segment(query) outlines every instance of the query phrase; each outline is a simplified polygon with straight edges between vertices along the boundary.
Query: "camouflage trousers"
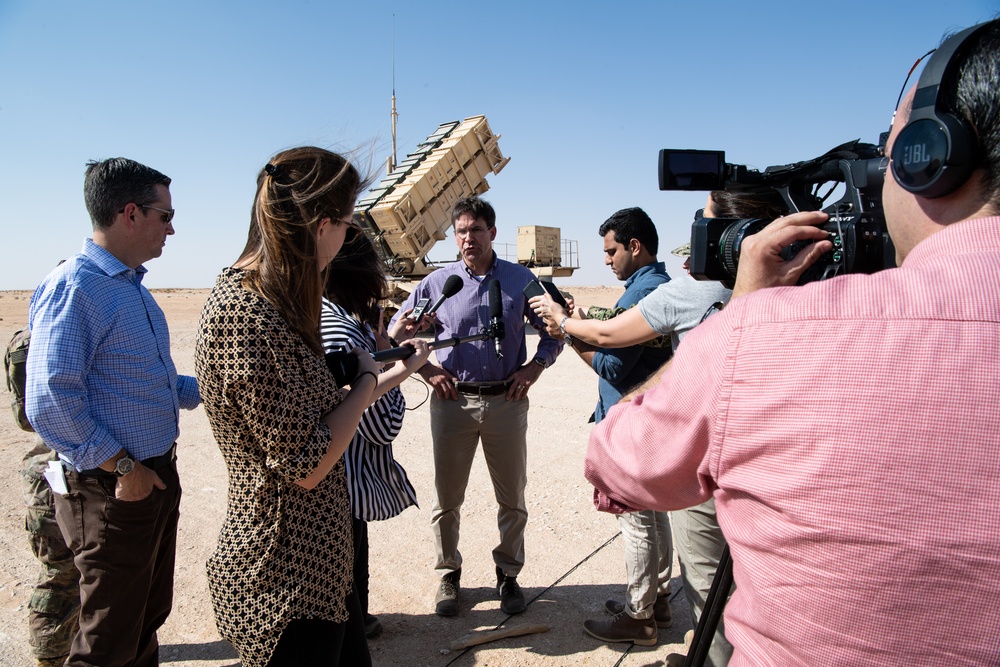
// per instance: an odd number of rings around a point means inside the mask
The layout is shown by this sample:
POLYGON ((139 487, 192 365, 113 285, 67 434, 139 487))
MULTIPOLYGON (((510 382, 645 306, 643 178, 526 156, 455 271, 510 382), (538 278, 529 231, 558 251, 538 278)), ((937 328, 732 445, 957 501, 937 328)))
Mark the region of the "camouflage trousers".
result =
POLYGON ((58 460, 56 455, 37 438, 35 446, 25 455, 22 472, 24 480, 23 489, 26 511, 25 527, 28 532, 31 548, 41 567, 29 605, 29 644, 40 665, 60 665, 69 652, 72 641, 77 632, 80 606, 79 583, 80 575, 73 562, 73 554, 67 546, 56 522, 52 491, 42 475, 49 461, 58 460))

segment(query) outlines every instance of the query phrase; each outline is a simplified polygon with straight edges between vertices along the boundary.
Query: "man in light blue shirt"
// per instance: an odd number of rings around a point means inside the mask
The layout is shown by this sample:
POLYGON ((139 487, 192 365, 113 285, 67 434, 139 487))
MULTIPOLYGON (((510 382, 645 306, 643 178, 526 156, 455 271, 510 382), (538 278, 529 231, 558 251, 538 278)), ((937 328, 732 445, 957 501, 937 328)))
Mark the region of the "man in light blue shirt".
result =
MULTIPOLYGON (((615 305, 615 309, 627 309, 634 306, 660 286, 670 281, 663 262, 657 261, 658 235, 652 220, 641 208, 633 207, 617 211, 600 226, 599 233, 603 240, 605 264, 611 268, 617 279, 625 281, 625 291, 615 305)), ((613 349, 604 349, 575 340, 572 347, 582 359, 588 363, 599 377, 599 399, 592 419, 599 423, 611 407, 618 402, 623 394, 641 383, 662 367, 672 355, 669 347, 637 345, 613 349)))
MULTIPOLYGON (((584 628, 590 635, 605 641, 630 641, 642 645, 656 645, 657 627, 670 627, 671 615, 668 596, 672 569, 672 540, 668 513, 648 510, 620 514, 617 518, 622 532, 626 561, 627 584, 625 601, 609 600, 604 604, 612 617, 585 621, 584 628)), ((657 261, 658 235, 654 223, 640 207, 618 210, 599 227, 606 263, 618 279, 625 281, 625 291, 616 304, 616 309, 629 309, 670 280, 662 262, 657 261)), ((644 381, 666 363, 672 354, 669 347, 638 345, 606 350, 575 339, 569 345, 599 376, 599 397, 593 420, 599 423, 624 394, 644 381)))
POLYGON ((193 409, 201 402, 194 377, 178 376, 170 356, 167 324, 163 313, 141 282, 146 270, 142 263, 159 256, 168 236, 174 233, 169 177, 124 157, 87 164, 84 192, 94 231, 80 253, 53 270, 34 291, 28 313, 32 339, 28 357, 27 414, 34 428, 64 463, 67 493, 55 493, 56 518, 81 574, 81 624, 66 665, 154 665, 158 663, 156 631, 168 616, 172 601, 173 571, 180 489, 174 460, 180 408, 193 409))

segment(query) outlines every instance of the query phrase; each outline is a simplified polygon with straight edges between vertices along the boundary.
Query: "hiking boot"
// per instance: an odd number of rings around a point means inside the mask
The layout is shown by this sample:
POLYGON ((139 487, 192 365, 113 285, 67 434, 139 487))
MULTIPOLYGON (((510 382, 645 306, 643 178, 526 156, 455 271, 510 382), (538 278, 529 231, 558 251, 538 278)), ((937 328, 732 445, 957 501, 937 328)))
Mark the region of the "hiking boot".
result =
POLYGON ((500 607, 502 612, 512 615, 522 613, 526 607, 525 598, 518 584, 515 576, 506 576, 498 566, 496 569, 497 579, 497 589, 501 602, 500 607))
POLYGON ((461 569, 454 572, 444 575, 441 579, 435 599, 435 613, 441 616, 454 616, 459 612, 458 597, 460 590, 460 581, 461 569))
MULTIPOLYGON (((669 628, 672 624, 672 619, 669 601, 669 596, 658 596, 654 604, 653 613, 653 618, 657 628, 669 628)), ((625 609, 625 603, 617 600, 610 599, 605 602, 605 608, 608 613, 615 615, 622 613, 625 609)))
POLYGON ((656 646, 658 639, 657 628, 652 618, 641 620, 633 618, 624 611, 608 618, 588 620, 584 622, 584 628, 587 633, 600 640, 607 642, 631 642, 637 645, 646 646, 656 646))
POLYGON ((68 656, 68 654, 57 658, 38 658, 36 667, 63 667, 68 656))
POLYGON ((364 620, 364 631, 367 639, 373 639, 382 634, 383 629, 382 625, 377 617, 370 614, 366 614, 364 620))

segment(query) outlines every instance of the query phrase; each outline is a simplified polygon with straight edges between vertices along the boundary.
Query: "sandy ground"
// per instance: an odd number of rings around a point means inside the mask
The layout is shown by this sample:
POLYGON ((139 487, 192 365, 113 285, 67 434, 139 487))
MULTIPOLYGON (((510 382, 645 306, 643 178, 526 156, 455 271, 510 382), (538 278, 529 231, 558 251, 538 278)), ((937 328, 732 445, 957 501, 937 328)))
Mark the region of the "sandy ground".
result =
MULTIPOLYGON (((463 594, 459 616, 441 619, 431 611, 437 580, 432 569, 434 551, 429 523, 433 476, 426 387, 415 379, 402 384, 410 411, 394 448, 417 490, 421 508, 411 508, 392 520, 371 523, 371 611, 383 621, 384 633, 370 644, 374 665, 440 666, 503 665, 662 665, 666 654, 680 649, 684 632, 691 627, 675 564, 672 591, 673 628, 660 630, 658 647, 600 643, 582 631, 583 620, 602 616, 605 599, 623 596, 625 575, 621 541, 614 518, 593 510, 591 488, 582 475, 582 462, 590 427, 586 422, 596 400, 596 376, 570 349, 545 373, 530 394, 528 512, 525 567, 519 578, 530 605, 524 614, 510 618, 499 610, 491 552, 497 541, 496 505, 481 453, 473 466, 462 522, 463 594), (469 632, 527 624, 547 624, 551 631, 503 640, 462 651, 449 651, 450 644, 469 632)), ((225 512, 227 475, 203 410, 182 411, 178 465, 183 487, 173 612, 159 634, 161 663, 178 667, 234 667, 239 664, 234 650, 217 635, 208 595, 204 564, 212 551, 225 512)), ((0 451, 5 462, 0 475, 0 666, 32 665, 27 646, 26 607, 37 570, 25 538, 19 467, 33 435, 20 431, 9 416, 0 418, 0 451)), ((193 349, 206 290, 154 290, 170 324, 173 357, 180 373, 193 375, 193 349)), ((14 331, 26 325, 29 292, 0 292, 0 336, 6 344, 14 331)), ((621 293, 620 287, 569 288, 580 305, 612 305, 621 293)), ((10 401, 5 385, 2 389, 4 410, 10 401)), ((537 338, 530 336, 529 353, 537 338)))

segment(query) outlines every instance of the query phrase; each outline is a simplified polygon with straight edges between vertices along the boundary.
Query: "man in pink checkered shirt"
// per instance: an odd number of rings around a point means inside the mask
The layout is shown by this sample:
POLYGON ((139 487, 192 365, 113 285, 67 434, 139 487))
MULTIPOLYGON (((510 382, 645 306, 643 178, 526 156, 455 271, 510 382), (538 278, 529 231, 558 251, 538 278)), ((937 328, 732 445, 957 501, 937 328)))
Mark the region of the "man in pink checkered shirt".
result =
POLYGON ((896 113, 886 152, 892 158, 882 191, 887 225, 896 247, 898 268, 792 287, 806 267, 831 247, 820 229, 825 213, 801 213, 782 218, 744 242, 737 285, 731 304, 688 336, 658 385, 630 402, 618 404, 592 433, 585 472, 599 494, 599 508, 617 503, 632 508, 675 510, 715 498, 719 520, 732 551, 736 590, 725 611, 727 635, 735 648, 731 665, 1000 665, 1000 79, 1000 20, 945 42, 896 113), (918 120, 929 95, 939 113, 950 112, 970 125, 971 151, 950 184, 914 185, 902 150, 913 135, 894 145, 911 116, 918 120), (795 240, 816 240, 787 263, 777 253, 795 240), (943 68, 940 90, 921 89, 931 67, 943 68))

